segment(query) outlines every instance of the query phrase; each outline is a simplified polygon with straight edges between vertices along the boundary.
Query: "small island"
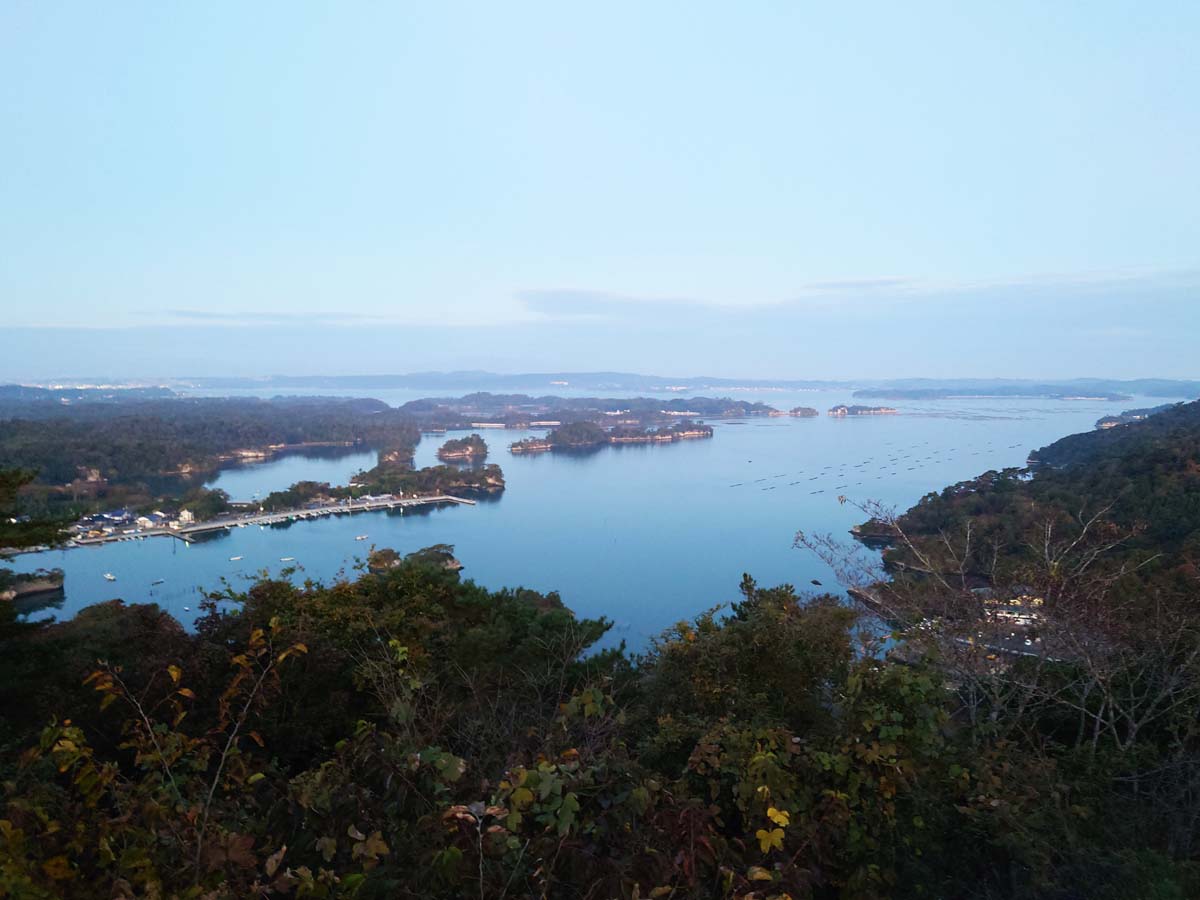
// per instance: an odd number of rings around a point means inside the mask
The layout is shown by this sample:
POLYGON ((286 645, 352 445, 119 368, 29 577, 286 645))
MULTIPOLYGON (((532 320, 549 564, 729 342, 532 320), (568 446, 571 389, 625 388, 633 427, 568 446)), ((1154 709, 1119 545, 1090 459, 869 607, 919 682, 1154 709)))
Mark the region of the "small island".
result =
POLYGON ((898 414, 898 410, 892 407, 849 405, 836 405, 828 410, 828 415, 834 417, 888 415, 898 414))
POLYGON ((512 454, 538 453, 554 450, 579 450, 595 448, 608 444, 669 443, 684 440, 711 438, 714 434, 711 426, 689 420, 684 420, 657 428, 640 428, 633 426, 618 426, 608 430, 594 423, 585 421, 569 423, 552 430, 543 438, 530 438, 512 444, 509 449, 512 454))
POLYGON ((454 555, 454 546, 447 544, 437 544, 402 556, 399 552, 391 548, 379 548, 372 551, 367 560, 368 571, 373 574, 384 574, 391 570, 398 568, 406 562, 417 562, 431 565, 452 572, 458 572, 465 567, 454 555))
POLYGON ((14 574, 6 570, 0 569, 0 601, 8 601, 53 594, 61 594, 63 590, 64 574, 62 569, 41 569, 25 574, 14 574))
POLYGON ((802 406, 797 406, 788 411, 787 415, 794 417, 815 417, 819 415, 819 411, 815 408, 802 406))
POLYGON ((474 462, 485 459, 488 453, 488 448, 486 443, 479 434, 474 433, 464 438, 447 440, 437 452, 437 458, 445 462, 460 461, 474 462))

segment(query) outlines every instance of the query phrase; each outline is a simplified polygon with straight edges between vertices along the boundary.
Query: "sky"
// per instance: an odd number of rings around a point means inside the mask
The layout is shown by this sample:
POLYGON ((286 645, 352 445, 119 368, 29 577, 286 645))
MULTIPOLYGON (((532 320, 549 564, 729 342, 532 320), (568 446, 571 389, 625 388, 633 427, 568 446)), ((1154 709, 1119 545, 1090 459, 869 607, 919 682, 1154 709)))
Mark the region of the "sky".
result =
POLYGON ((827 3, 317 3, 91 4, 12 0, 0 6, 0 238, 1 378, 380 373, 425 370, 607 370, 756 377, 1200 377, 1200 65, 1200 5, 1193 2, 827 3))

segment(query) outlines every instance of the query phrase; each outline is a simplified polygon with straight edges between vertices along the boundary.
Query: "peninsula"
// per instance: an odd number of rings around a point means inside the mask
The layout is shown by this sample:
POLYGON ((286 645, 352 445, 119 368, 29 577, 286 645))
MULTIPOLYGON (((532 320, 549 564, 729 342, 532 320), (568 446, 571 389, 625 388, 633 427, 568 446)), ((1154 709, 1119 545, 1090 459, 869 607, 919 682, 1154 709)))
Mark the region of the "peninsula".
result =
POLYGON ((1095 427, 1099 430, 1104 430, 1145 420, 1151 416, 1173 408, 1179 404, 1169 403, 1153 407, 1127 410, 1117 415, 1104 416, 1097 421, 1095 427))

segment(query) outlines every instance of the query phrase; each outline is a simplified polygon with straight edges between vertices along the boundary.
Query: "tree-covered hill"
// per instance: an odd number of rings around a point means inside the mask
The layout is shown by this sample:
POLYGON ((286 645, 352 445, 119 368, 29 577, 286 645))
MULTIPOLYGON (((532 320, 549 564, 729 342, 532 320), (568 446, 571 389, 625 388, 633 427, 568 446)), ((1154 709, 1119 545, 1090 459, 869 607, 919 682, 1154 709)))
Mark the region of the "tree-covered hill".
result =
MULTIPOLYGON (((1032 453, 1030 468, 990 472, 927 496, 897 520, 908 537, 930 539, 971 526, 975 535, 968 568, 982 575, 997 563, 993 545, 1006 547, 1003 561, 1021 562, 1037 552, 1017 537, 1034 525, 1057 522, 1061 528, 1074 521, 1099 515, 1099 523, 1122 532, 1121 546, 1107 557, 1114 565, 1133 564, 1157 557, 1143 574, 1154 575, 1200 560, 1200 403, 1181 404, 1135 423, 1073 435, 1032 453)), ((912 554, 899 542, 889 553, 890 561, 913 564, 912 554)))
POLYGON ((373 446, 413 450, 420 434, 408 419, 380 401, 333 398, 177 398, 173 399, 27 408, 0 422, 0 459, 7 465, 34 469, 43 483, 63 484, 79 477, 80 470, 95 469, 101 477, 112 482, 133 481, 186 470, 208 474, 225 458, 239 450, 266 450, 272 446, 314 443, 364 443, 373 446))

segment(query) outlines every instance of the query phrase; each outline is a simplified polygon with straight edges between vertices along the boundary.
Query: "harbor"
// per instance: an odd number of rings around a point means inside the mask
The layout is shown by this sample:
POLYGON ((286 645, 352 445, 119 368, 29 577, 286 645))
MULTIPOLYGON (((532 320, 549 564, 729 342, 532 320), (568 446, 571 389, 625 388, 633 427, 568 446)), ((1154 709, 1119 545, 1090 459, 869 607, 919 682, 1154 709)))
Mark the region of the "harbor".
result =
POLYGON ((402 498, 392 495, 383 495, 335 502, 299 509, 271 512, 261 512, 221 517, 210 520, 181 525, 130 529, 101 535, 74 538, 67 546, 91 546, 123 541, 140 540, 152 537, 173 537, 188 544, 200 536, 214 532, 253 526, 268 526, 297 521, 370 512, 452 504, 475 506, 475 500, 442 494, 430 496, 402 498))

